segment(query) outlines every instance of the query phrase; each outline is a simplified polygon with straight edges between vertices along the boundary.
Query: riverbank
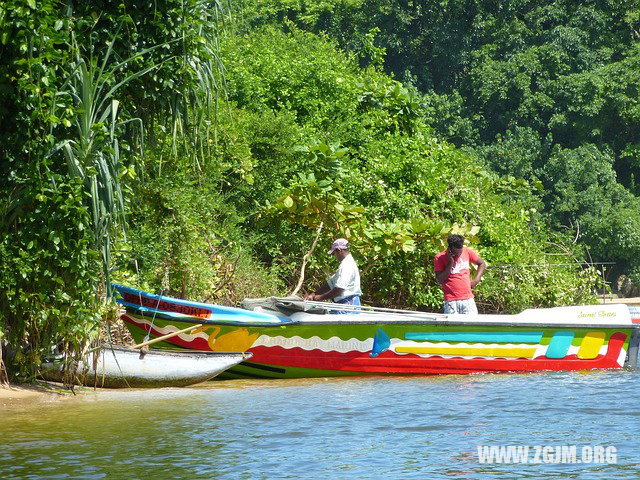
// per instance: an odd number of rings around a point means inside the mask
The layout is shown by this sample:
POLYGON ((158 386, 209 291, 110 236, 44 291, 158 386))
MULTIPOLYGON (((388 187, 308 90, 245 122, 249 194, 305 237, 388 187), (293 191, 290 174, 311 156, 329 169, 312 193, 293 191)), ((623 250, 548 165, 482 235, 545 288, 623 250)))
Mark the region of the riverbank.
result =
POLYGON ((627 297, 629 298, 623 297, 606 297, 604 298, 600 297, 599 300, 601 304, 617 304, 636 305, 640 305, 640 297, 627 297))
MULTIPOLYGON (((0 385, 0 407, 30 404, 36 403, 57 401, 63 399, 73 397, 73 393, 69 390, 65 389, 59 384, 39 381, 33 384, 8 385, 0 385)), ((75 392, 78 393, 78 388, 75 392)))

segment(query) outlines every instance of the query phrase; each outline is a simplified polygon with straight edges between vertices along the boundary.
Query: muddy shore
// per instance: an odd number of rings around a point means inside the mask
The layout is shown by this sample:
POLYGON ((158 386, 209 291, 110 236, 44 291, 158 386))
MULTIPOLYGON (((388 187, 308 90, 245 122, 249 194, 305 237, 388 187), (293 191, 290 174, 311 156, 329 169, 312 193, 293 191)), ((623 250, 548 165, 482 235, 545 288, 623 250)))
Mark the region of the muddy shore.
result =
MULTIPOLYGON (((0 385, 0 408, 3 407, 19 405, 26 405, 38 403, 58 401, 75 396, 71 391, 62 387, 63 385, 46 382, 38 382, 33 384, 7 385, 0 385)), ((78 388, 75 392, 78 393, 78 388)))

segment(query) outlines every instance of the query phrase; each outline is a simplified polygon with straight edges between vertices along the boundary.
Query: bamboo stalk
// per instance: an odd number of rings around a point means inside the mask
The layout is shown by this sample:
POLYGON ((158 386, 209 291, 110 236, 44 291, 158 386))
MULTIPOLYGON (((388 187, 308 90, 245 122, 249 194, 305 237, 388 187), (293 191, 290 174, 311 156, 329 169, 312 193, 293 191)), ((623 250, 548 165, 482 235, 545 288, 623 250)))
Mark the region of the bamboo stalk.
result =
POLYGON ((186 332, 190 331, 202 326, 202 324, 197 324, 186 328, 166 335, 146 341, 136 345, 131 348, 138 349, 143 347, 149 345, 159 342, 186 332))

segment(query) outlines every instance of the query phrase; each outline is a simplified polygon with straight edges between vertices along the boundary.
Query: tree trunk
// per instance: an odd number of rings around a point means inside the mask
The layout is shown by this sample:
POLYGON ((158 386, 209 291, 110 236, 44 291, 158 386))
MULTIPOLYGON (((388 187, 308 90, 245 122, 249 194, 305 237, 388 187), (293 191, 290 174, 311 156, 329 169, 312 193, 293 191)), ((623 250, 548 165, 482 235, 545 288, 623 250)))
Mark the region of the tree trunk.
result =
POLYGON ((289 297, 290 296, 296 295, 301 288, 304 281, 306 264, 307 264, 308 260, 313 253, 315 249, 319 239, 322 229, 323 229, 324 221, 321 221, 317 229, 316 237, 315 238, 310 249, 303 257, 300 276, 299 280, 296 286, 293 291, 289 293, 289 297))

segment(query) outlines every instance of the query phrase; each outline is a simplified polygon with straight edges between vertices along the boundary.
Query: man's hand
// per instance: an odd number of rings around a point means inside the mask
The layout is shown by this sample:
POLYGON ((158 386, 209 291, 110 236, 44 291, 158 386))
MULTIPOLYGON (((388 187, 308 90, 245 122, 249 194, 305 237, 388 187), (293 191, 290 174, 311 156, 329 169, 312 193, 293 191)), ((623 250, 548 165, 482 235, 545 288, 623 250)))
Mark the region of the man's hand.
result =
POLYGON ((446 251, 446 256, 448 260, 448 263, 451 264, 454 262, 454 257, 453 253, 450 248, 447 248, 446 251))

